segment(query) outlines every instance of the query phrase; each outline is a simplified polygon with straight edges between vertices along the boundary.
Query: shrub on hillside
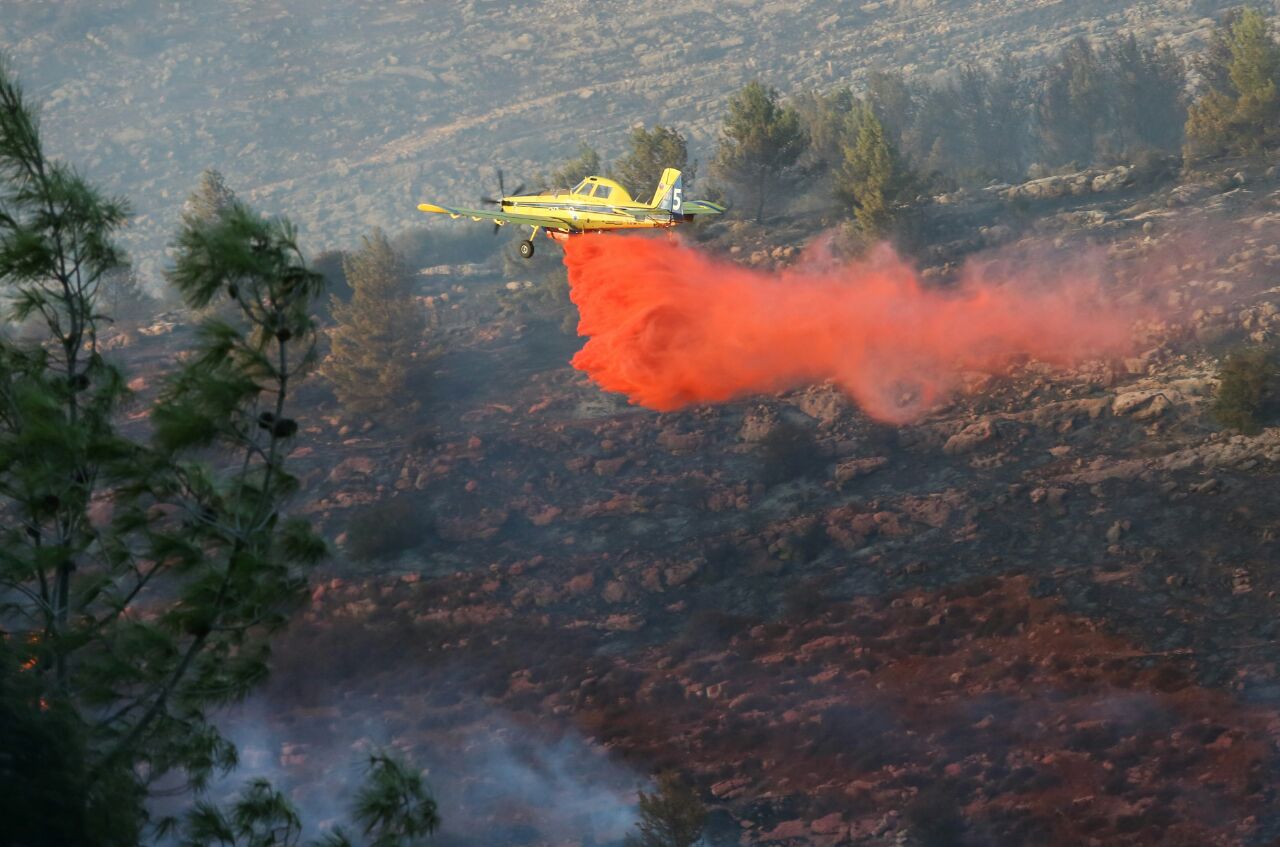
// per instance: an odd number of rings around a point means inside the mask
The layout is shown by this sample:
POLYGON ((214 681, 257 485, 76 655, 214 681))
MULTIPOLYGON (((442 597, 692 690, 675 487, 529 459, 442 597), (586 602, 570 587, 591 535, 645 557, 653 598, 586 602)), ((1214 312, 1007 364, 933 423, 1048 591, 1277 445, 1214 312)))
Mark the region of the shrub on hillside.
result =
POLYGON ((1226 358, 1219 372, 1219 384, 1212 408, 1214 418, 1222 425, 1250 435, 1257 434, 1267 419, 1276 411, 1278 370, 1274 353, 1267 348, 1254 347, 1235 351, 1226 358))

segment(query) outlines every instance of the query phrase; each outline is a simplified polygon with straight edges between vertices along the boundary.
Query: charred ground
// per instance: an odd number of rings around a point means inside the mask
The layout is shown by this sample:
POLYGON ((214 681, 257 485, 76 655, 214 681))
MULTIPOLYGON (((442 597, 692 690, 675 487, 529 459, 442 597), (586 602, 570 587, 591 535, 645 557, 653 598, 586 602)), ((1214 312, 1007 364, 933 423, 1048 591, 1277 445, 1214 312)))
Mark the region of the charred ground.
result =
MULTIPOLYGON (((586 738, 559 766, 624 794, 631 787, 615 771, 593 778, 603 758, 645 774, 672 767, 690 776, 714 811, 711 834, 718 842, 856 844, 1254 844, 1280 835, 1276 798, 1275 560, 1280 511, 1274 500, 1280 429, 1249 438, 1221 431, 1208 414, 1218 356, 1237 343, 1270 339, 1280 318, 1273 302, 1280 186, 1274 174, 1242 165, 1189 185, 1091 173, 932 202, 928 226, 956 233, 925 274, 941 285, 964 256, 989 249, 1016 256, 1094 251, 1119 293, 1161 305, 1138 356, 1058 375, 1031 361, 994 376, 973 375, 972 392, 917 424, 894 429, 867 420, 831 385, 672 414, 653 414, 601 393, 566 363, 577 342, 546 321, 501 317, 492 296, 503 278, 424 276, 449 344, 428 386, 430 417, 417 423, 343 420, 320 385, 299 466, 309 512, 337 540, 339 556, 278 651, 275 673, 262 701, 273 748, 259 751, 304 786, 327 770, 334 737, 374 736, 432 762, 453 843, 601 843, 618 833, 584 816, 550 823, 528 802, 493 803, 501 776, 450 766, 491 733, 543 744, 586 738), (406 549, 370 563, 350 561, 354 517, 370 526, 409 513, 422 523, 406 549)), ((787 263, 812 228, 798 219, 764 231, 733 223, 699 234, 705 247, 762 267, 787 263)), ((161 325, 120 339, 142 382, 186 331, 161 325)))

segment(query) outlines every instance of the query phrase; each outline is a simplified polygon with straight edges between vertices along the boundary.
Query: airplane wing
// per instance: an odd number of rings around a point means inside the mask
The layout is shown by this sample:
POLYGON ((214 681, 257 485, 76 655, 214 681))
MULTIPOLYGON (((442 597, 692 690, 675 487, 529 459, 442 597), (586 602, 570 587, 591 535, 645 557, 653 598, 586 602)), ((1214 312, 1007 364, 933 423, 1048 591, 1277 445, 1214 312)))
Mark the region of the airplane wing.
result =
POLYGON ((722 214, 726 211, 726 207, 710 201, 700 200, 686 200, 680 210, 683 214, 690 215, 717 215, 722 214))
POLYGON ((578 227, 569 219, 551 214, 512 213, 499 211, 449 207, 424 203, 417 206, 420 211, 430 213, 445 214, 454 219, 466 217, 476 221, 490 221, 499 225, 511 224, 535 226, 572 232, 578 231, 578 227))

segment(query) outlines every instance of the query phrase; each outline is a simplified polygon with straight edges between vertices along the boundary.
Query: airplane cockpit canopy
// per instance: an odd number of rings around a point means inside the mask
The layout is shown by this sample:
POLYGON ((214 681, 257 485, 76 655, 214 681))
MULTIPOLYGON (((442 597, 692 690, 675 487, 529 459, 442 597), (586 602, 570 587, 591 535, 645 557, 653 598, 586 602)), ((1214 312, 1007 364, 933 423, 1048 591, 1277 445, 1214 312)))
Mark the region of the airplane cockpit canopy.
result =
POLYGON ((616 203, 623 203, 632 202, 631 198, 624 188, 611 180, 599 177, 589 177, 582 181, 571 190, 572 194, 584 197, 593 197, 599 200, 610 200, 616 203))

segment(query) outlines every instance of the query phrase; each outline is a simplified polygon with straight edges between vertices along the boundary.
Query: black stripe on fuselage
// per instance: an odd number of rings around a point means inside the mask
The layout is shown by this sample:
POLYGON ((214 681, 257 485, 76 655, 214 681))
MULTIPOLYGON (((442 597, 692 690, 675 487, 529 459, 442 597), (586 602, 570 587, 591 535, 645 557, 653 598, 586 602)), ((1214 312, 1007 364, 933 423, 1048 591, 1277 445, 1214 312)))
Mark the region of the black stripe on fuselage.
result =
POLYGON ((519 208, 535 209, 547 211, 561 211, 612 214, 636 220, 652 219, 662 221, 669 219, 669 214, 663 210, 638 208, 634 210, 636 214, 631 211, 617 208, 590 204, 576 204, 553 201, 543 201, 510 203, 503 201, 503 207, 504 211, 518 212, 519 208), (668 217, 658 215, 654 212, 664 212, 668 217))

